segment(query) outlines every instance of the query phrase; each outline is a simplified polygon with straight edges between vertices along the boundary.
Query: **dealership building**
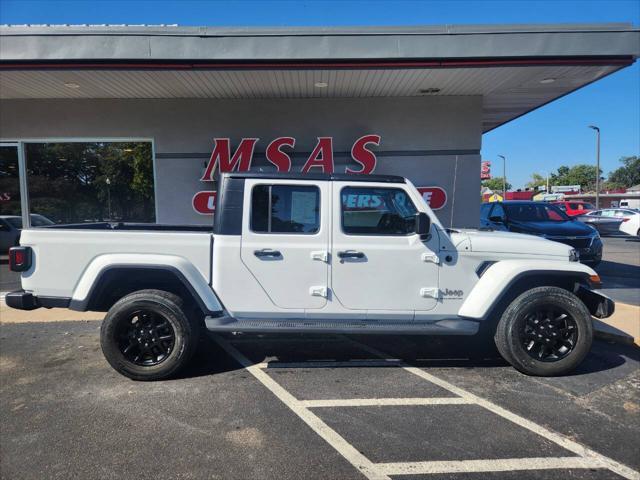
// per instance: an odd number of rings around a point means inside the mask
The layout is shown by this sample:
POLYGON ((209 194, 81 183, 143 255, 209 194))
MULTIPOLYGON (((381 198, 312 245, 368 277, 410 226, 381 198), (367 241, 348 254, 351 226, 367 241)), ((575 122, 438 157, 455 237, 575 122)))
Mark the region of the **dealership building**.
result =
POLYGON ((0 36, 0 214, 38 213, 57 222, 114 220, 185 224, 210 224, 219 172, 233 170, 395 174, 410 178, 446 225, 474 227, 479 219, 482 134, 632 64, 640 54, 640 32, 628 24, 442 26, 387 28, 297 28, 275 29, 160 26, 1 26, 0 36))

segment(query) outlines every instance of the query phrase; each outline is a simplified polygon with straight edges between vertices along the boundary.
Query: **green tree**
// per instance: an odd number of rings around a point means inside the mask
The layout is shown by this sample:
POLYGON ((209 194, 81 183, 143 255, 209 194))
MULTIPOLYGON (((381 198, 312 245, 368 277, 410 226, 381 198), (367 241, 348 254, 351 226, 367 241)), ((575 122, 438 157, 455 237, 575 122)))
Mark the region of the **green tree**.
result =
MULTIPOLYGON (((556 173, 552 173, 550 176, 550 183, 554 185, 580 185, 583 192, 591 192, 595 191, 596 173, 596 167, 591 165, 584 164, 580 164, 571 167, 563 166, 559 167, 556 173)), ((602 171, 600 169, 600 175, 602 175, 602 171)))
POLYGON ((542 186, 546 186, 547 180, 547 178, 540 174, 536 172, 532 173, 530 181, 526 183, 525 187, 533 188, 542 186))
MULTIPOLYGON (((482 186, 490 189, 494 191, 502 191, 503 187, 503 177, 495 177, 490 179, 482 181, 482 186)), ((510 190, 513 186, 507 182, 506 185, 507 190, 510 190)))
POLYGON ((613 188, 628 188, 640 184, 640 157, 636 156, 620 157, 620 161, 623 165, 612 172, 609 175, 607 183, 613 188))

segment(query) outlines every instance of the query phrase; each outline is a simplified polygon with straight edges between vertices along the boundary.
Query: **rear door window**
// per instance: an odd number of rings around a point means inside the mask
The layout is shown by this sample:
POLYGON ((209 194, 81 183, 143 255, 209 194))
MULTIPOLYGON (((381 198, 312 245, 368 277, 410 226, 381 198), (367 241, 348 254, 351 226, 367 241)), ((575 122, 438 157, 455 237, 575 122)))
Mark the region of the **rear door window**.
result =
POLYGON ((258 185, 253 188, 251 203, 251 215, 250 222, 251 230, 257 233, 279 233, 312 234, 317 233, 320 228, 320 190, 314 186, 290 185, 275 185, 258 185))

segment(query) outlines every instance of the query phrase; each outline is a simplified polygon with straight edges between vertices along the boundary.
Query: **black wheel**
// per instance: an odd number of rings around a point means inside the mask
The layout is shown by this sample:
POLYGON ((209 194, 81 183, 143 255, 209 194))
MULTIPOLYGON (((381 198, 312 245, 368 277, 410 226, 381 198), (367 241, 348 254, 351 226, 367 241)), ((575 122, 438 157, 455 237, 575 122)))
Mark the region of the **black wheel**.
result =
POLYGON ((197 346, 199 329, 194 321, 184 312, 182 299, 174 294, 159 290, 142 290, 127 295, 114 304, 108 312, 101 326, 101 345, 104 356, 113 368, 123 375, 135 380, 157 380, 167 378, 173 375, 189 361, 197 346))
POLYGON ((495 337, 496 346, 503 357, 518 370, 528 375, 547 376, 563 375, 571 371, 580 364, 591 348, 593 331, 591 315, 582 301, 570 292, 557 287, 538 287, 525 292, 516 298, 505 310, 498 324, 495 337))

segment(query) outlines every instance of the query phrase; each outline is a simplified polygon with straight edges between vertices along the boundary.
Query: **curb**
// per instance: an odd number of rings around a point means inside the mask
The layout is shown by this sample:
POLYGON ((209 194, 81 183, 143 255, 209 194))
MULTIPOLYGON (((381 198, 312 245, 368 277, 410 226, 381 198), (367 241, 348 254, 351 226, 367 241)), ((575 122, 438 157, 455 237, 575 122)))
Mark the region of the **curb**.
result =
POLYGON ((640 306, 632 305, 616 302, 616 309, 613 315, 606 319, 601 319, 593 318, 594 333, 594 337, 613 342, 622 344, 633 345, 640 347, 640 306))
POLYGON ((612 327, 597 319, 593 319, 594 331, 594 338, 625 345, 635 345, 636 347, 640 347, 640 339, 636 339, 631 336, 612 327))

